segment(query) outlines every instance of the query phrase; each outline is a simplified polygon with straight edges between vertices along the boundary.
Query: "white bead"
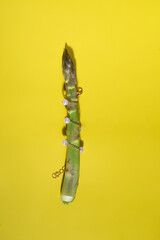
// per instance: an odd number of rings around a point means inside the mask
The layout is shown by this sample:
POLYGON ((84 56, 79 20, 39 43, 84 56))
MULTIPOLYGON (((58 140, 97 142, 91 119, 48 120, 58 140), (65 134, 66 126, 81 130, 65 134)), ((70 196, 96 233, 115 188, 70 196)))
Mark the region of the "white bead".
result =
POLYGON ((84 150, 83 147, 80 147, 80 152, 81 154, 84 150))
POLYGON ((68 143, 68 141, 67 140, 63 140, 62 143, 65 147, 68 143))
POLYGON ((64 120, 64 121, 67 125, 70 121, 70 120, 67 116, 64 120))
POLYGON ((62 102, 64 106, 68 105, 68 100, 66 99, 64 99, 63 102, 62 102))

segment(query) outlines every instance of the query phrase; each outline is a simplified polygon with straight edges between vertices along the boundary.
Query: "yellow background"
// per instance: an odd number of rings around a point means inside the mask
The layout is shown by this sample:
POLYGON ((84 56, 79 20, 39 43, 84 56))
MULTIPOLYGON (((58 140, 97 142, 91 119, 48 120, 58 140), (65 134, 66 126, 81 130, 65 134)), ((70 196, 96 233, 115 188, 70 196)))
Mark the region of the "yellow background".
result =
POLYGON ((131 1, 123 0, 107 1, 103 0, 97 1, 89 0, 73 1, 69 0, 23 1, 10 1, 0 0, 0 157, 0 240, 38 240, 63 239, 67 240, 78 239, 137 240, 160 240, 160 85, 160 2, 155 0, 139 0, 131 1), (58 170, 64 163, 66 149, 61 143, 64 138, 62 131, 66 111, 62 103, 62 85, 64 80, 62 75, 61 58, 65 43, 72 47, 77 61, 77 73, 79 86, 83 86, 84 92, 80 99, 82 130, 81 136, 84 143, 84 152, 81 156, 81 165, 79 186, 75 201, 69 205, 63 205, 60 200, 60 193, 61 177, 56 180, 51 178, 52 172, 58 170))

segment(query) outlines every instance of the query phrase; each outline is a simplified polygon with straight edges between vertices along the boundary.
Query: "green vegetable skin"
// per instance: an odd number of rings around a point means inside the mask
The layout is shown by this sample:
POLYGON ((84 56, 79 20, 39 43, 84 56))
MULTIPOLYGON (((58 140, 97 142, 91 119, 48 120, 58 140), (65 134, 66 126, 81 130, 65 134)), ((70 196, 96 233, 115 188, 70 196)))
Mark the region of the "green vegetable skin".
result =
POLYGON ((80 130, 79 109, 79 105, 77 93, 77 86, 76 71, 72 61, 66 49, 65 48, 62 59, 62 63, 63 73, 65 81, 65 86, 66 94, 65 98, 68 100, 67 111, 70 122, 66 127, 67 127, 66 132, 68 144, 67 146, 67 150, 65 164, 65 169, 62 182, 61 189, 61 198, 62 202, 67 204, 73 201, 75 197, 77 189, 79 177, 80 154, 79 147, 80 149, 80 130))

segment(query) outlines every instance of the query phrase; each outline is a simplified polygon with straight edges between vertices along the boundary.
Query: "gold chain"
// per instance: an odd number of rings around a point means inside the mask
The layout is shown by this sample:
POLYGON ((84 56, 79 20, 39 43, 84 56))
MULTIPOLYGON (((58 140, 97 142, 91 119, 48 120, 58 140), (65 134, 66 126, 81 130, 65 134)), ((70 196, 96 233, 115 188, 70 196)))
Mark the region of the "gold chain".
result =
MULTIPOLYGON (((64 173, 65 169, 65 166, 61 166, 63 167, 57 171, 52 173, 52 178, 56 179, 57 178, 63 173, 64 173)), ((77 95, 79 96, 83 93, 83 89, 80 87, 78 87, 77 90, 77 95)), ((77 125, 80 126, 80 125, 73 122, 72 123, 77 125)), ((74 146, 70 144, 73 148, 74 146)), ((79 151, 79 148, 78 149, 79 151)))
POLYGON ((60 168, 59 171, 55 171, 57 172, 52 173, 52 178, 56 178, 55 179, 59 177, 64 171, 65 170, 65 166, 62 166, 61 170, 60 168))
POLYGON ((79 96, 83 93, 83 89, 80 87, 78 87, 77 90, 77 95, 79 96))

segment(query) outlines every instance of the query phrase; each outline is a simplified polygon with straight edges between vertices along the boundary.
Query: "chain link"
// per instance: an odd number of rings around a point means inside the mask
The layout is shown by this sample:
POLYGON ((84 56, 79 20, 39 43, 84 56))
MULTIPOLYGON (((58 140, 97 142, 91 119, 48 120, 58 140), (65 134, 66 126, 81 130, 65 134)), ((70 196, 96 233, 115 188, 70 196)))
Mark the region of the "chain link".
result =
POLYGON ((78 87, 77 90, 77 95, 79 96, 83 93, 83 89, 80 87, 78 87))
POLYGON ((55 179, 59 177, 64 171, 65 170, 65 166, 64 166, 60 169, 58 169, 60 170, 53 173, 52 174, 52 178, 56 178, 55 179))

